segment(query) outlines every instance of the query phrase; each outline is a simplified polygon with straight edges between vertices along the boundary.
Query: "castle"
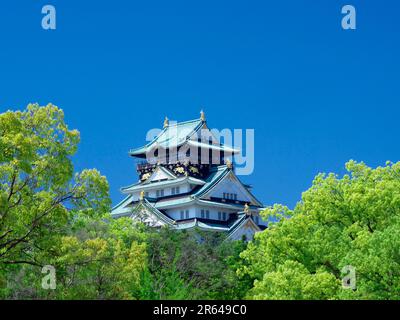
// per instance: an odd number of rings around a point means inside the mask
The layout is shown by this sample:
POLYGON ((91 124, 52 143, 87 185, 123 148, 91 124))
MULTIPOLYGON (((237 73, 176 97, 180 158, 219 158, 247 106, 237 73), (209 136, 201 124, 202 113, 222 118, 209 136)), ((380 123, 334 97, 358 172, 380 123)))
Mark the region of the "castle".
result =
POLYGON ((129 154, 140 161, 136 166, 140 181, 126 187, 121 188, 121 192, 127 196, 111 210, 113 218, 128 217, 155 227, 160 227, 166 225, 177 230, 189 229, 219 232, 224 232, 229 240, 251 240, 256 232, 266 228, 267 222, 262 220, 259 213, 263 206, 252 194, 249 185, 243 184, 235 174, 233 162, 234 156, 240 151, 227 145, 221 144, 207 125, 204 112, 201 112, 201 118, 193 120, 171 124, 166 117, 164 127, 152 141, 142 147, 131 150, 129 154))

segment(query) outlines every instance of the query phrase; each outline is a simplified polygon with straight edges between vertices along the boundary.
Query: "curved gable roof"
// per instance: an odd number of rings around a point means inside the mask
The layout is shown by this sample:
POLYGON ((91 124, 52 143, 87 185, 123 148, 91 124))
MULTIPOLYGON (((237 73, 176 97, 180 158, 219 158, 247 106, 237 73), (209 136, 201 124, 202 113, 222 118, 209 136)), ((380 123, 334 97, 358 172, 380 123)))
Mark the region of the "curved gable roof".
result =
POLYGON ((217 171, 213 174, 206 180, 206 184, 199 190, 194 194, 197 197, 204 197, 208 195, 218 184, 228 177, 232 177, 237 183, 245 194, 247 194, 250 199, 252 199, 253 204, 258 205, 256 206, 262 207, 263 205, 248 189, 240 180, 232 170, 226 166, 219 166, 217 171))

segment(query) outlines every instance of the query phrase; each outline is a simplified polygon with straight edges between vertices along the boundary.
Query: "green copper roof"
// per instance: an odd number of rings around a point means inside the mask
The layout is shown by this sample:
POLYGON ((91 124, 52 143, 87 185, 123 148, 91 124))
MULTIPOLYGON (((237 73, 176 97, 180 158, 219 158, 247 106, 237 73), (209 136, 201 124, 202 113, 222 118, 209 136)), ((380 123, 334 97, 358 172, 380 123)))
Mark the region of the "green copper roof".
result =
POLYGON ((228 239, 239 229, 246 223, 250 220, 251 222, 258 231, 261 231, 260 227, 252 220, 250 216, 244 215, 238 219, 231 227, 228 233, 228 239))
POLYGON ((197 135, 195 140, 189 139, 202 128, 206 121, 199 119, 192 120, 183 122, 172 123, 164 128, 157 137, 147 144, 138 148, 130 150, 129 154, 132 156, 141 156, 153 148, 161 147, 165 149, 178 147, 182 145, 186 142, 191 146, 203 148, 209 148, 207 149, 222 151, 233 154, 239 152, 239 150, 220 144, 209 144, 197 141, 197 135))
POLYGON ((117 217, 121 215, 123 215, 129 210, 125 207, 132 201, 132 196, 130 195, 128 195, 120 202, 112 208, 111 212, 113 216, 117 217))
POLYGON ((239 150, 226 146, 222 145, 217 145, 213 144, 211 145, 203 142, 199 142, 194 140, 189 140, 188 143, 190 146, 203 148, 213 150, 219 151, 223 151, 227 153, 233 153, 231 154, 238 153, 239 153, 239 150))
POLYGON ((262 203, 258 200, 255 197, 248 189, 233 172, 232 169, 228 168, 225 164, 224 166, 218 166, 215 171, 212 171, 209 177, 205 180, 206 182, 207 183, 194 194, 197 197, 201 197, 203 196, 214 187, 228 175, 228 174, 233 173, 233 175, 237 180, 244 188, 245 192, 250 196, 257 205, 261 207, 262 203))
MULTIPOLYGON (((186 180, 190 183, 201 184, 198 188, 194 188, 191 193, 188 193, 171 197, 171 196, 155 199, 151 198, 147 198, 147 201, 152 204, 154 208, 161 209, 173 208, 173 207, 192 204, 201 204, 211 206, 234 209, 243 209, 243 204, 228 202, 218 202, 200 198, 202 197, 226 177, 226 176, 233 171, 225 165, 213 168, 210 172, 210 174, 206 180, 201 180, 190 177, 183 177, 172 180, 156 182, 144 185, 137 183, 122 189, 124 193, 141 191, 142 189, 153 188, 159 186, 164 186, 173 182, 180 183, 186 180), (196 181, 191 181, 193 179, 196 181)), ((113 214, 122 214, 128 210, 123 208, 129 205, 130 195, 112 209, 113 214)), ((263 206, 246 188, 244 190, 249 193, 255 202, 255 205, 250 205, 250 209, 255 210, 263 206)))
POLYGON ((173 123, 164 128, 158 136, 149 143, 142 147, 131 150, 129 154, 133 156, 138 155, 145 153, 149 150, 156 144, 159 146, 166 148, 171 148, 182 145, 187 139, 190 136, 199 130, 202 126, 204 122, 200 119, 197 119, 189 121, 176 123, 173 123))
POLYGON ((175 224, 175 221, 167 216, 161 212, 156 208, 148 201, 145 198, 144 200, 139 202, 139 205, 142 205, 152 213, 158 218, 162 221, 171 226, 175 224))
POLYGON ((230 171, 230 170, 226 165, 222 165, 214 168, 210 171, 210 174, 205 181, 206 182, 201 189, 198 190, 193 196, 200 197, 203 195, 213 187, 227 175, 230 171))
POLYGON ((121 188, 122 193, 128 193, 150 189, 158 187, 162 187, 174 185, 179 184, 183 182, 186 182, 193 185, 202 185, 206 183, 203 180, 195 178, 189 176, 189 177, 184 176, 171 180, 160 181, 148 183, 143 183, 139 182, 126 187, 121 188))

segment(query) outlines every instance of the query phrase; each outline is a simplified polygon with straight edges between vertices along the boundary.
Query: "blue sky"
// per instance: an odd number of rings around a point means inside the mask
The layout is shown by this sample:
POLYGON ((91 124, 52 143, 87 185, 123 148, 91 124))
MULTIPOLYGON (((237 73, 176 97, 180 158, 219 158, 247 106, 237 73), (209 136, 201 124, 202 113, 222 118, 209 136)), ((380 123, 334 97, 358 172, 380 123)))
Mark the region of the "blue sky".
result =
POLYGON ((81 131, 82 142, 74 161, 77 170, 95 167, 108 177, 114 204, 121 199, 119 188, 137 180, 134 163, 127 153, 129 149, 143 144, 148 129, 162 126, 164 115, 178 121, 198 118, 200 109, 204 108, 210 126, 218 128, 255 128, 255 172, 241 180, 254 186, 254 193, 265 204, 282 203, 293 206, 318 172, 344 173, 344 163, 350 159, 363 161, 372 166, 383 165, 386 160, 400 161, 399 111, 400 103, 400 44, 400 3, 396 1, 317 1, 313 0, 271 1, 103 1, 9 0, 0 2, 0 111, 23 108, 30 102, 37 102, 43 105, 51 102, 64 109, 68 125, 81 131), (50 3, 57 8, 57 30, 47 32, 41 28, 41 7, 50 3), (346 4, 353 4, 357 11, 357 30, 342 30, 341 25, 341 7, 346 4))

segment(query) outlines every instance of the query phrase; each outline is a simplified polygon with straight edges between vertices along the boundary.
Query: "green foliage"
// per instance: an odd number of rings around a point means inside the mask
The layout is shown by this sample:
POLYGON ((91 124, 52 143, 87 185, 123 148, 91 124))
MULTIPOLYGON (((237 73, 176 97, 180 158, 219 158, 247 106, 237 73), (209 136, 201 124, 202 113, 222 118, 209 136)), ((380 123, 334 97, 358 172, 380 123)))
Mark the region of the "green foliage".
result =
POLYGON ((149 270, 153 276, 150 290, 152 299, 241 299, 252 284, 246 279, 241 280, 236 274, 236 270, 241 261, 238 255, 246 245, 242 242, 234 242, 224 241, 224 234, 201 232, 197 230, 193 232, 177 231, 164 228, 157 232, 148 231, 149 237, 148 242, 149 270))
POLYGON ((341 178, 333 174, 325 175, 321 174, 316 177, 311 188, 303 194, 302 199, 292 211, 281 205, 276 205, 263 213, 267 217, 281 217, 280 221, 261 233, 257 234, 256 238, 241 255, 247 264, 238 269, 239 275, 247 275, 255 279, 253 288, 248 292, 248 298, 261 299, 400 299, 400 164, 388 163, 385 167, 369 168, 364 164, 351 161, 345 166, 350 173, 341 178), (342 268, 348 265, 353 266, 356 270, 356 291, 342 287, 342 268))
POLYGON ((302 198, 293 211, 282 205, 276 205, 263 212, 265 217, 279 218, 247 245, 244 241, 224 241, 224 234, 151 228, 127 218, 111 219, 108 180, 95 169, 75 173, 72 162, 79 140, 79 133, 66 127, 62 110, 52 105, 45 106, 29 105, 26 110, 0 114, 0 298, 13 299, 294 299, 400 299, 400 162, 373 169, 351 160, 346 166, 349 173, 341 178, 333 174, 316 176, 310 189, 303 193, 302 198), (42 289, 42 267, 46 265, 55 266, 57 283, 55 290, 42 289), (356 269, 356 290, 347 289, 342 286, 345 265, 356 269))
POLYGON ((0 114, 0 298, 48 298, 71 299, 122 298, 135 298, 134 293, 139 290, 141 275, 146 268, 146 246, 135 231, 128 228, 125 220, 113 221, 109 215, 110 203, 108 181, 96 170, 87 170, 74 174, 71 157, 76 152, 80 134, 75 130, 69 130, 64 121, 64 115, 62 110, 52 105, 41 107, 37 105, 29 105, 25 111, 9 112, 0 114), (57 273, 57 290, 44 290, 41 286, 42 275, 41 270, 43 265, 53 265, 57 273))
POLYGON ((73 176, 73 168, 71 157, 76 151, 79 140, 79 133, 75 130, 69 130, 64 121, 63 111, 52 105, 41 107, 37 105, 30 105, 24 112, 7 112, 0 115, 0 262, 4 264, 13 264, 18 261, 23 261, 39 265, 41 261, 36 261, 36 252, 52 243, 59 233, 64 232, 66 224, 77 214, 95 210, 97 215, 107 212, 110 204, 107 180, 95 170, 86 170, 73 176))

